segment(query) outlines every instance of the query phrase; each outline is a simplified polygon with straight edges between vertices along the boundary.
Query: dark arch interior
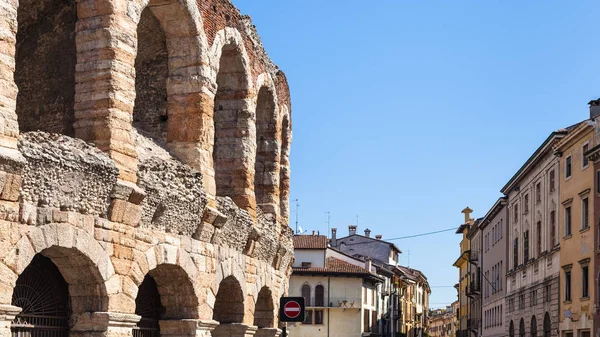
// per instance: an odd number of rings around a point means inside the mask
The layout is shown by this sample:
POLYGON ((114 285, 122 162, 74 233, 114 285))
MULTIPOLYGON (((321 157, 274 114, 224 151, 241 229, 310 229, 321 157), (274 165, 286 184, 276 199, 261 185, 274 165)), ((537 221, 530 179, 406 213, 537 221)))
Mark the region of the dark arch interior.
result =
POLYGON ((20 131, 31 131, 40 130, 73 136, 76 55, 75 28, 77 19, 76 2, 72 0, 20 0, 18 10, 18 28, 16 50, 15 81, 19 89, 16 108, 20 131))
POLYGON ((544 318, 544 337, 550 337, 551 335, 551 322, 549 314, 546 311, 544 318))
POLYGON ((537 337, 537 320, 535 316, 532 316, 531 320, 531 324, 530 331, 532 337, 537 337))
POLYGON ((519 328, 519 336, 521 336, 521 337, 525 336, 525 326, 524 319, 522 318, 520 319, 519 328))
POLYGON ((47 257, 37 254, 32 260, 28 267, 23 271, 17 280, 13 293, 11 304, 22 309, 21 313, 14 320, 11 327, 13 333, 20 333, 24 335, 39 335, 48 330, 54 331, 56 337, 60 337, 68 335, 69 320, 71 309, 68 285, 55 264, 47 257))
POLYGON ((260 291, 258 295, 257 301, 255 306, 254 321, 254 325, 260 328, 270 328, 274 326, 274 305, 271 290, 267 287, 263 287, 260 291))
POLYGON ((138 48, 135 63, 136 76, 135 81, 136 96, 133 114, 133 123, 135 127, 144 131, 148 135, 156 139, 165 141, 168 115, 167 110, 167 80, 169 75, 168 52, 165 33, 156 17, 152 12, 151 7, 147 6, 143 11, 137 28, 138 42, 138 48))
POLYGON ((257 149, 255 165, 255 186, 254 186, 257 204, 266 204, 274 202, 275 194, 277 186, 273 183, 279 180, 274 178, 279 170, 279 164, 278 159, 279 153, 276 142, 277 127, 275 105, 273 92, 265 87, 262 87, 259 91, 257 100, 256 115, 256 135, 257 149))
POLYGON ((216 298, 213 314, 213 319, 223 324, 234 323, 242 323, 244 316, 244 304, 243 293, 240 284, 232 275, 222 280, 216 298))
POLYGON ((214 113, 214 122, 215 130, 214 137, 213 160, 215 172, 216 192, 218 196, 230 196, 242 194, 238 189, 243 190, 245 186, 234 186, 233 177, 245 179, 246 173, 244 169, 243 146, 242 138, 246 135, 242 129, 246 127, 250 116, 244 115, 245 104, 244 100, 247 96, 247 82, 240 50, 237 46, 230 44, 223 47, 217 79, 217 92, 215 96, 214 113))
POLYGON ((515 333, 515 330, 514 323, 511 319, 509 326, 509 335, 510 337, 514 337, 515 333))
POLYGON ((135 314, 141 316, 141 320, 137 323, 133 333, 134 337, 156 337, 160 335, 159 320, 164 313, 164 308, 161 303, 157 285, 154 279, 150 276, 146 275, 138 290, 138 294, 135 301, 136 305, 135 314))

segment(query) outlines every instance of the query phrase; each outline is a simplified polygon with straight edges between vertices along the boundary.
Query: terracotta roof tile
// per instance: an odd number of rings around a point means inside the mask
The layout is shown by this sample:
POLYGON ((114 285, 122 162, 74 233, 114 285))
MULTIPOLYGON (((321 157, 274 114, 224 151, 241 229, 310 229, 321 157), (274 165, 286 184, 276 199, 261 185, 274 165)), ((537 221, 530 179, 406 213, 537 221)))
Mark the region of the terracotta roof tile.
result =
POLYGON ((371 274, 366 269, 332 257, 328 257, 326 261, 326 268, 316 267, 303 268, 299 267, 294 267, 292 271, 303 272, 331 273, 359 274, 371 274))
POLYGON ((324 235, 295 235, 293 238, 293 244, 295 249, 327 249, 327 237, 324 235))

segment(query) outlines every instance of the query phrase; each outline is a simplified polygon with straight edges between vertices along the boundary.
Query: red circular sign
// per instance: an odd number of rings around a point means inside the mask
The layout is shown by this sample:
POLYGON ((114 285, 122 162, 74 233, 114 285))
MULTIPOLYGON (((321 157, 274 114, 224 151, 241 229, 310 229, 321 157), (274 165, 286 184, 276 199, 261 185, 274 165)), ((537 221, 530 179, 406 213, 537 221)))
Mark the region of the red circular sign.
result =
POLYGON ((290 301, 285 304, 283 309, 286 316, 290 318, 295 318, 299 316, 301 312, 301 307, 299 303, 295 301, 290 301))

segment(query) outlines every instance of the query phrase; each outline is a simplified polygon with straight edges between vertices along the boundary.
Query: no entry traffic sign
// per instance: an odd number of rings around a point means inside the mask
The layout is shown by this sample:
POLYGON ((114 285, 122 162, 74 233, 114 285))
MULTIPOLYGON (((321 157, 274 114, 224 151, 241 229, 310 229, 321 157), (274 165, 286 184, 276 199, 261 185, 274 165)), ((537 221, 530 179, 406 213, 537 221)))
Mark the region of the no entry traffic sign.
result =
POLYGON ((305 312, 304 299, 303 297, 282 297, 280 300, 280 321, 285 322, 300 322, 304 321, 305 312))

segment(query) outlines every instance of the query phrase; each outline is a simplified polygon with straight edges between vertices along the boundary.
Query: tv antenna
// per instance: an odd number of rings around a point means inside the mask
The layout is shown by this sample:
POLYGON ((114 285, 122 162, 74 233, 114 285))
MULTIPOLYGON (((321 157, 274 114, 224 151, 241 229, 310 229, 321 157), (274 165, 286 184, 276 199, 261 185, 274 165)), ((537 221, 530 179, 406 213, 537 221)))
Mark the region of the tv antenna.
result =
POLYGON ((296 204, 295 206, 296 210, 295 228, 295 233, 297 234, 299 233, 298 226, 299 222, 298 221, 299 214, 298 216, 299 210, 299 202, 298 204, 299 199, 296 199, 294 200, 296 204))
MULTIPOLYGON (((325 213, 328 215, 327 219, 328 231, 327 233, 331 232, 330 231, 330 214, 331 212, 329 211, 325 213)), ((327 235, 329 235, 328 233, 327 235)))

